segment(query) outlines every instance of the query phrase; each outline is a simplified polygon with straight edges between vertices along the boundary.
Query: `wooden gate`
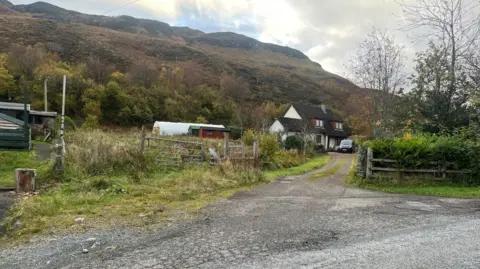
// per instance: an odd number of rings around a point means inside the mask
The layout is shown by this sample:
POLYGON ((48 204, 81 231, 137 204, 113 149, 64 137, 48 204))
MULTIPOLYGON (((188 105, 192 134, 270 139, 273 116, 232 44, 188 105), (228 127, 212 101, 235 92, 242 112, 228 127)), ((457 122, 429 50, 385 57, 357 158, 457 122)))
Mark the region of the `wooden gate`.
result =
POLYGON ((201 165, 205 160, 204 146, 202 143, 161 138, 150 137, 146 137, 146 150, 153 155, 157 163, 166 167, 183 167, 191 165, 201 165))

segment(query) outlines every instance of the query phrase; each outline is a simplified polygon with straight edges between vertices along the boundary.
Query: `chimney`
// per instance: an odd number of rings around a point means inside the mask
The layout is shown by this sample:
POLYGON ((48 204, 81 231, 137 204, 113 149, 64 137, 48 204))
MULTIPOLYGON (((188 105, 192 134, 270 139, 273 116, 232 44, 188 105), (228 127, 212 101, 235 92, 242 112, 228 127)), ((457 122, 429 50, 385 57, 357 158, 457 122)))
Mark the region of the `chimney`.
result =
POLYGON ((322 109, 325 114, 327 109, 327 108, 325 104, 321 104, 321 109, 322 109))

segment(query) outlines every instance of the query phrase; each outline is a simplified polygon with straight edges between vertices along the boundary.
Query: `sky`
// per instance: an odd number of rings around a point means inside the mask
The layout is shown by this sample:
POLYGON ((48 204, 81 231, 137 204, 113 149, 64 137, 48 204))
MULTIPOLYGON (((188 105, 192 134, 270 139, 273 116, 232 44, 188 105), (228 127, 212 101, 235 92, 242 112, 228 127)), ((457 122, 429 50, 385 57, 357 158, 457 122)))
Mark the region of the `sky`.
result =
MULTIPOLYGON (((412 34, 400 30, 403 24, 403 18, 400 7, 394 0, 140 0, 132 4, 133 0, 43 0, 58 6, 85 13, 114 16, 119 15, 130 15, 135 17, 159 20, 177 26, 186 26, 206 32, 231 31, 249 36, 265 42, 288 46, 302 51, 313 60, 319 63, 328 71, 341 75, 346 75, 346 65, 350 56, 373 28, 386 29, 395 37, 397 42, 404 45, 408 60, 407 69, 412 69, 416 50, 421 50, 424 45, 413 41, 412 34)), ((15 4, 27 4, 35 2, 31 0, 10 0, 15 4)))

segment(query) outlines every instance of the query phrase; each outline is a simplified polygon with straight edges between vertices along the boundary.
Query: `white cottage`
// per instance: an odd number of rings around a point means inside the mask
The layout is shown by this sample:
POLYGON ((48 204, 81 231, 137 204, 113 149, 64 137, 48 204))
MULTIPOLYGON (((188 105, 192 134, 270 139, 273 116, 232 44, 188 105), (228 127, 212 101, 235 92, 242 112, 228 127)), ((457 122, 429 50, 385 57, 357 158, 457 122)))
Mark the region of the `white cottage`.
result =
POLYGON ((349 131, 345 128, 343 120, 334 114, 331 109, 329 109, 324 105, 318 107, 295 104, 296 105, 291 105, 283 117, 277 118, 269 128, 269 132, 280 134, 283 141, 288 137, 301 134, 310 136, 311 140, 318 144, 324 145, 328 149, 333 149, 340 144, 341 140, 346 139, 349 135, 349 131))

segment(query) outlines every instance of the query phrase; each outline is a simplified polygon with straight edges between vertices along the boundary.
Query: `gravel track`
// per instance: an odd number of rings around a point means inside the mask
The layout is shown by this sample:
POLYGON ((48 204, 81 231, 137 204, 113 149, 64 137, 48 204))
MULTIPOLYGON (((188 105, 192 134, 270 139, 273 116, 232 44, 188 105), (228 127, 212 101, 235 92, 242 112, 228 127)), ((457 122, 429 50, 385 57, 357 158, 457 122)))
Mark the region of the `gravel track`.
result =
POLYGON ((0 251, 0 268, 418 268, 480 268, 479 201, 475 200, 386 194, 347 187, 342 182, 352 164, 352 155, 332 154, 333 160, 321 169, 301 176, 286 177, 248 191, 242 191, 209 206, 202 211, 202 217, 194 222, 173 224, 169 227, 149 232, 134 232, 130 230, 116 230, 46 238, 31 244, 0 251), (337 163, 342 163, 341 168, 332 176, 311 181, 310 176, 333 167, 337 163), (82 249, 88 249, 88 253, 82 254, 82 249))

